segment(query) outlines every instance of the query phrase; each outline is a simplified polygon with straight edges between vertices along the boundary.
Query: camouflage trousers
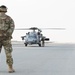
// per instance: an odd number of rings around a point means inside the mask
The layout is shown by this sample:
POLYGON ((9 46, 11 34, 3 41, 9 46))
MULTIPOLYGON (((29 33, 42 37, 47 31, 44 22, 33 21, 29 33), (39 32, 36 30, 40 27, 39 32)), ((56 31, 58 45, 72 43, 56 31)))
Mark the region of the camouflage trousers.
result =
POLYGON ((0 46, 1 44, 4 48, 6 56, 6 62, 8 65, 12 65, 13 64, 12 51, 12 47, 11 40, 2 40, 4 41, 0 41, 0 46))

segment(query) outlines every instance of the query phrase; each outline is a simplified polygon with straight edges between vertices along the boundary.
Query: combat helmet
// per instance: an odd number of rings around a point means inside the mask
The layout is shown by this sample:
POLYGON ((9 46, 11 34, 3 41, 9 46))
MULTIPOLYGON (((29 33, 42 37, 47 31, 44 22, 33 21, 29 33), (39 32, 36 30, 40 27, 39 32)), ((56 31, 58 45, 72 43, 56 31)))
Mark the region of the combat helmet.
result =
POLYGON ((1 5, 0 8, 0 12, 7 12, 7 7, 5 5, 1 5))

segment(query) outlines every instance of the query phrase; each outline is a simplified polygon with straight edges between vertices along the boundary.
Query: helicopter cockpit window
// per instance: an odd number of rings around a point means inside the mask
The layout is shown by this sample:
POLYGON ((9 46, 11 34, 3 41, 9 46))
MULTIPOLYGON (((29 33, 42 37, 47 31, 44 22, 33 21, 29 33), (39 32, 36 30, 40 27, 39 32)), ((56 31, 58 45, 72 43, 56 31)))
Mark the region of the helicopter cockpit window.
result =
POLYGON ((30 33, 28 36, 28 38, 37 38, 37 35, 33 33, 30 33))

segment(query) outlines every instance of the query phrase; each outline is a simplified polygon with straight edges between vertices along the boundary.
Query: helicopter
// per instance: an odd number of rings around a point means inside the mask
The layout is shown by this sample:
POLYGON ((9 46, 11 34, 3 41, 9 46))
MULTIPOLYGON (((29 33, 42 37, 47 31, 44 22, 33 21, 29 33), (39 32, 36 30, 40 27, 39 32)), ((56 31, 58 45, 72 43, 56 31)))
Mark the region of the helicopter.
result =
POLYGON ((31 32, 27 32, 25 36, 21 36, 22 40, 24 40, 24 42, 25 46, 34 44, 38 44, 41 48, 42 45, 44 48, 45 44, 45 41, 49 41, 51 39, 44 37, 46 36, 43 36, 42 32, 41 34, 42 30, 36 27, 32 27, 28 29, 33 31, 31 32))
MULTIPOLYGON (((38 47, 44 47, 45 45, 45 41, 49 41, 51 39, 46 37, 42 34, 42 30, 39 28, 35 27, 30 27, 32 28, 25 28, 15 29, 18 30, 33 30, 30 32, 28 32, 24 35, 26 36, 21 36, 22 40, 24 40, 24 44, 27 48, 28 45, 37 44, 40 46, 38 47)), ((64 30, 66 28, 42 28, 42 29, 46 29, 59 30, 64 30)))

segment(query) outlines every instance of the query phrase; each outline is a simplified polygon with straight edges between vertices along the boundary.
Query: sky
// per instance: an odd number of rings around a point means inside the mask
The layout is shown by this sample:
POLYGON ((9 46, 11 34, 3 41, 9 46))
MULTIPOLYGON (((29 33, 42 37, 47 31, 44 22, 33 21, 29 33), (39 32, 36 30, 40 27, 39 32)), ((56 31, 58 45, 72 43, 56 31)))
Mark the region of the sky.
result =
MULTIPOLYGON (((8 9, 8 12, 6 14, 10 16, 11 16, 15 23, 15 28, 28 28, 32 27, 45 28, 64 28, 67 30, 42 30, 43 35, 45 35, 45 36, 50 38, 50 41, 54 42, 65 43, 75 43, 75 33, 74 35, 75 29, 75 0, 0 0, 0 5, 6 5, 8 9)), ((14 30, 13 37, 12 41, 13 40, 22 41, 21 38, 21 36, 24 36, 26 32, 29 32, 25 30, 14 30)))

